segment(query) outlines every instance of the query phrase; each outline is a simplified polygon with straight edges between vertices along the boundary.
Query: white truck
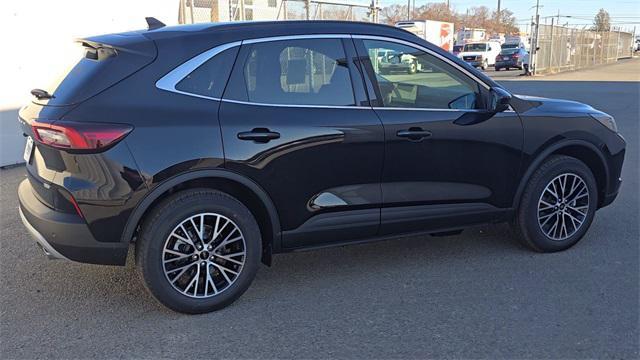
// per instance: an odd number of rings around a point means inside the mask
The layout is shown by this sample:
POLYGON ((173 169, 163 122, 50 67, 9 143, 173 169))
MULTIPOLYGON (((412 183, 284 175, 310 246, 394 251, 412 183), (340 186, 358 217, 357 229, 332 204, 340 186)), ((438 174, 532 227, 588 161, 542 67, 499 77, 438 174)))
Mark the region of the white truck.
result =
POLYGON ((396 27, 398 27, 413 33, 419 37, 436 45, 449 52, 452 51, 454 43, 454 23, 429 20, 412 20, 410 21, 403 21, 396 23, 396 27))
POLYGON ((463 50, 458 55, 458 57, 472 66, 479 67, 483 70, 486 70, 489 66, 493 66, 497 57, 501 50, 499 42, 489 41, 484 42, 473 42, 465 44, 463 50))

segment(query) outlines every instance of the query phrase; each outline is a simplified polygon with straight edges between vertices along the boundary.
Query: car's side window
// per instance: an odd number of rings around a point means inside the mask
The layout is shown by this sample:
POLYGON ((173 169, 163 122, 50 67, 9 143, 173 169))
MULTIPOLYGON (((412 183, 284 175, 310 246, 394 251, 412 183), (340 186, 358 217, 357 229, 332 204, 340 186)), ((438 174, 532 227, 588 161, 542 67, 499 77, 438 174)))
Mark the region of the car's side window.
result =
POLYGON ((216 98, 220 98, 222 94, 238 51, 238 47, 233 47, 222 52, 214 56, 201 65, 176 84, 175 88, 180 91, 216 98))
POLYGON ((289 105, 319 105, 348 106, 355 105, 354 93, 342 43, 340 39, 302 39, 296 40, 276 41, 252 44, 243 67, 243 76, 248 102, 289 105))
POLYGON ((375 40, 363 40, 376 77, 382 101, 385 107, 441 109, 475 109, 480 107, 480 91, 477 83, 452 66, 432 55, 409 46, 392 42, 375 40))

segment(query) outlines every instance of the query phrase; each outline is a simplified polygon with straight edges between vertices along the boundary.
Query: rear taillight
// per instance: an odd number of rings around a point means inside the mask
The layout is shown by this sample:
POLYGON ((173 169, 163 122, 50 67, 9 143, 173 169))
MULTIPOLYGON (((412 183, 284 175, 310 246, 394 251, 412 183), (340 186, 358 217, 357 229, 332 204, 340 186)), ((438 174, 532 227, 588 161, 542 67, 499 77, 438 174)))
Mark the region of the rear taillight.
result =
POLYGON ((516 59, 520 57, 519 56, 518 54, 514 54, 513 56, 512 54, 512 58, 516 59))
POLYGON ((39 142, 56 148, 74 150, 100 150, 113 145, 123 138, 134 128, 130 125, 118 124, 92 123, 62 122, 56 122, 51 124, 34 121, 31 124, 35 138, 39 142))

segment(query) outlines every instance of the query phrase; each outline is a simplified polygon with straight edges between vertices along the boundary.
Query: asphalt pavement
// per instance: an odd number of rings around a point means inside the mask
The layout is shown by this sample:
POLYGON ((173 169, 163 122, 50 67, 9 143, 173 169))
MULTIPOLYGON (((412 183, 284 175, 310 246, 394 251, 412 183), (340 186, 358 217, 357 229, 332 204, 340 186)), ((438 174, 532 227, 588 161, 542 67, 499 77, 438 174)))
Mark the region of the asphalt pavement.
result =
POLYGON ((621 193, 614 204, 597 212, 592 227, 580 243, 566 252, 539 255, 523 248, 511 239, 507 226, 499 225, 472 228, 457 236, 435 238, 426 236, 275 256, 273 267, 262 267, 250 289, 234 305, 215 313, 193 316, 174 313, 160 306, 143 288, 135 273, 132 260, 126 267, 97 266, 46 260, 24 229, 17 213, 16 187, 25 174, 22 167, 0 170, 0 358, 255 358, 598 358, 637 359, 639 355, 639 214, 638 133, 640 86, 640 61, 634 60, 589 71, 533 79, 507 80, 503 83, 516 93, 565 98, 585 102, 613 115, 628 143, 621 193), (612 74, 624 81, 606 81, 612 74))

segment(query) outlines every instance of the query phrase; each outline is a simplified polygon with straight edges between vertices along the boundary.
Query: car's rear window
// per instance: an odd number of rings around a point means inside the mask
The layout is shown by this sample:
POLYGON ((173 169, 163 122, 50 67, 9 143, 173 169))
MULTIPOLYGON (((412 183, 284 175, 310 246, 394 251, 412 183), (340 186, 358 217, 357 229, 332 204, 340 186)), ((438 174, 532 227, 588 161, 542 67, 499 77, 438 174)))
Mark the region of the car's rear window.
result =
POLYGON ((149 40, 149 43, 132 47, 131 50, 117 46, 99 45, 95 43, 83 42, 78 58, 72 61, 57 78, 46 86, 41 88, 54 96, 49 99, 33 99, 38 103, 44 105, 60 105, 77 104, 95 95, 122 80, 152 61, 155 54, 155 49, 149 40), (148 53, 142 52, 148 48, 152 50, 148 53))
POLYGON ((350 106, 355 105, 353 90, 345 53, 341 41, 337 39, 299 39, 253 44, 244 65, 243 74, 248 101, 260 103, 294 105, 327 105, 350 106))
POLYGON ((222 52, 214 56, 196 69, 175 85, 177 90, 199 95, 216 98, 221 98, 225 86, 239 48, 233 47, 222 52))
POLYGON ((499 53, 502 55, 509 55, 520 52, 518 48, 514 48, 512 49, 504 49, 499 53))

